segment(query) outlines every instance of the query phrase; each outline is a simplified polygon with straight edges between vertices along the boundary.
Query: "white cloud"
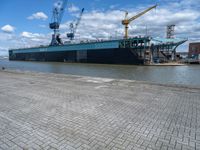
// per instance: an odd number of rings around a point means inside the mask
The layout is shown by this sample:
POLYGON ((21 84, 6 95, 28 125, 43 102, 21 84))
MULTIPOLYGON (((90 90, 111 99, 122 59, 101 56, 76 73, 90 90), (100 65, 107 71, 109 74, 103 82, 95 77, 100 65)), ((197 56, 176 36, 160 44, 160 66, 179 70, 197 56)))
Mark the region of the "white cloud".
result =
POLYGON ((9 33, 13 33, 15 31, 15 27, 12 26, 8 24, 8 25, 3 26, 1 29, 3 32, 9 33))
POLYGON ((8 52, 6 51, 9 49, 13 49, 26 47, 30 47, 42 45, 48 45, 50 43, 51 35, 52 34, 46 34, 48 35, 37 33, 35 33, 27 32, 26 31, 19 34, 20 35, 15 34, 11 34, 1 33, 0 31, 0 52, 1 50, 0 56, 4 51, 4 54, 8 52))
POLYGON ((8 49, 5 47, 0 47, 0 56, 8 56, 8 49))
POLYGON ((30 16, 26 18, 30 20, 36 19, 39 20, 47 20, 48 18, 48 17, 45 13, 41 12, 38 12, 33 14, 30 16))
POLYGON ((8 48, 6 47, 0 47, 0 51, 3 52, 7 52, 8 48))
POLYGON ((35 34, 28 32, 25 31, 21 33, 21 36, 27 38, 32 38, 36 36, 38 36, 38 34, 35 34))
MULTIPOLYGON (((8 34, 4 32, 0 32, 0 42, 8 41, 12 41, 14 37, 14 34, 8 34)), ((1 46, 1 45, 0 44, 0 46, 1 46)))
POLYGON ((41 34, 37 33, 33 33, 24 31, 25 32, 22 32, 20 36, 23 40, 24 41, 25 40, 30 42, 31 43, 37 44, 37 41, 41 46, 41 43, 47 43, 47 41, 50 42, 50 36, 48 35, 41 34))
POLYGON ((78 7, 73 4, 68 8, 68 11, 72 13, 76 12, 80 10, 79 7, 78 7))

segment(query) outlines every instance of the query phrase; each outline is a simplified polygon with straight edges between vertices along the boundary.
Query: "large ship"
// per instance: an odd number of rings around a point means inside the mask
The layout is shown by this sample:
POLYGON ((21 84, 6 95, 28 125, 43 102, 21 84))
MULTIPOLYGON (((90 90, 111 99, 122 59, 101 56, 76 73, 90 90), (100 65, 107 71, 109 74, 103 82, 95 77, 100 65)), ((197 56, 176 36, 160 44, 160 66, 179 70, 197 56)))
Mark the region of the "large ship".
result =
MULTIPOLYGON (((65 44, 62 43, 59 32, 59 28, 65 7, 68 0, 63 0, 63 2, 58 4, 60 6, 53 9, 53 19, 49 26, 54 31, 50 45, 37 47, 28 48, 14 49, 9 50, 9 60, 32 61, 44 61, 67 62, 74 62, 95 63, 118 64, 146 64, 151 63, 158 60, 163 62, 166 61, 173 60, 175 57, 176 48, 181 44, 185 42, 185 40, 170 38, 162 40, 156 40, 151 37, 138 37, 128 38, 128 26, 130 22, 143 15, 154 8, 158 5, 151 7, 131 18, 127 20, 127 11, 125 18, 122 23, 125 27, 125 35, 123 39, 93 41, 89 41, 89 40, 76 43, 72 42, 65 44)), ((76 24, 71 24, 71 33, 67 34, 67 37, 73 42, 77 27, 80 22, 84 9, 82 9, 80 16, 76 24)))
POLYGON ((175 59, 175 51, 177 47, 181 44, 185 42, 185 40, 179 39, 158 39, 163 41, 157 41, 149 37, 135 37, 135 38, 116 40, 102 41, 90 42, 71 44, 52 46, 46 46, 31 48, 17 49, 9 50, 9 60, 36 61, 44 61, 67 62, 73 62, 96 63, 119 64, 147 64, 152 62, 159 58, 159 61, 166 62, 175 59))

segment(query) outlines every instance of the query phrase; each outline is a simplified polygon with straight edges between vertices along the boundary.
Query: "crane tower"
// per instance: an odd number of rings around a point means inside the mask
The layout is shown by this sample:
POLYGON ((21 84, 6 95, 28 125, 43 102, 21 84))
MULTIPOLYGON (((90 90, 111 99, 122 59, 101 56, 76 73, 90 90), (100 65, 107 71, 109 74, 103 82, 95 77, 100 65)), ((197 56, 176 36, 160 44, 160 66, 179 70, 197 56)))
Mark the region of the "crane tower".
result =
POLYGON ((129 12, 125 11, 126 12, 125 14, 125 18, 126 19, 122 20, 122 23, 125 27, 125 34, 124 38, 127 39, 128 37, 128 27, 129 29, 128 25, 134 20, 138 18, 151 10, 157 7, 157 5, 155 5, 151 7, 140 13, 135 16, 134 16, 129 19, 127 19, 128 13, 129 12))
POLYGON ((167 28, 167 33, 166 34, 168 39, 175 38, 175 25, 168 25, 167 28))
POLYGON ((70 33, 67 34, 67 37, 71 40, 73 40, 75 36, 76 30, 77 32, 78 25, 79 25, 82 18, 83 12, 84 12, 84 8, 83 7, 80 13, 79 18, 78 18, 76 23, 74 24, 75 23, 70 23, 70 33))
POLYGON ((68 0, 60 0, 54 5, 52 19, 50 25, 49 23, 49 28, 53 30, 54 34, 53 32, 52 39, 50 44, 51 46, 58 45, 62 45, 62 43, 59 32, 60 23, 61 23, 65 9, 65 8, 67 4, 68 0))

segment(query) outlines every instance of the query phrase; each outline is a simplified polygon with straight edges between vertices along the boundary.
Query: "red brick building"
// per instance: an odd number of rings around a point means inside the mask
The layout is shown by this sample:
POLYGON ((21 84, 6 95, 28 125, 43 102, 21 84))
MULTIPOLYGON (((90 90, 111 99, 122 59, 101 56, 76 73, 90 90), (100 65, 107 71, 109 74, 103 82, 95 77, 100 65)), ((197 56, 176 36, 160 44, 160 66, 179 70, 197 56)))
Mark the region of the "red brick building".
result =
POLYGON ((189 46, 189 57, 199 58, 200 56, 200 42, 195 42, 197 43, 190 43, 189 46))

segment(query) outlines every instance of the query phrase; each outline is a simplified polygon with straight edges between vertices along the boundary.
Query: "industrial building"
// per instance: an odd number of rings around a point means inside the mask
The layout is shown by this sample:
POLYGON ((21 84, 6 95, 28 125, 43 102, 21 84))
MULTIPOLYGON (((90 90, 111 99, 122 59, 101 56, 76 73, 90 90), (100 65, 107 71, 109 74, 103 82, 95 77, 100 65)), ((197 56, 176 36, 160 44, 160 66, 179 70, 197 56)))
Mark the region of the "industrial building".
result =
POLYGON ((200 42, 196 42, 194 43, 190 43, 189 46, 189 57, 195 59, 200 59, 200 42))

